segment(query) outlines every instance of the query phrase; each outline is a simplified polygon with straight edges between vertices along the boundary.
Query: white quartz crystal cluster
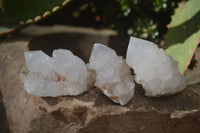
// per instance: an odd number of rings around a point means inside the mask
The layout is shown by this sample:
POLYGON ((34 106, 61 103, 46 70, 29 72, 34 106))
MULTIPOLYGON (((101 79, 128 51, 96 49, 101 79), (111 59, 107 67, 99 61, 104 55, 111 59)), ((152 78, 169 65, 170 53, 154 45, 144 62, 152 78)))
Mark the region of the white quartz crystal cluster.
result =
POLYGON ((130 40, 127 52, 127 55, 126 60, 129 66, 133 68, 136 75, 136 82, 142 85, 145 91, 145 95, 148 96, 157 96, 173 94, 183 90, 186 86, 186 78, 182 75, 179 73, 177 60, 175 61, 169 56, 164 53, 163 49, 159 49, 154 43, 144 40, 133 37, 131 37, 130 40))
POLYGON ((135 88, 134 87, 135 85, 133 81, 133 78, 130 73, 130 68, 122 57, 117 56, 116 52, 112 49, 99 43, 95 43, 93 47, 89 62, 90 68, 95 70, 96 72, 96 81, 95 85, 107 96, 113 100, 114 102, 119 103, 122 105, 124 105, 133 97, 135 88))
POLYGON ((157 96, 173 94, 183 90, 186 86, 186 78, 179 73, 177 60, 176 62, 169 56, 164 53, 163 49, 159 49, 154 43, 133 37, 131 36, 127 52, 127 58, 125 61, 121 56, 117 56, 116 52, 112 49, 99 43, 94 44, 91 54, 89 62, 87 65, 78 57, 74 55, 71 51, 62 49, 54 50, 52 58, 41 51, 35 51, 25 52, 26 65, 30 72, 24 79, 24 88, 31 94, 42 96, 50 96, 54 97, 62 95, 78 95, 88 90, 94 86, 98 87, 101 91, 113 101, 122 105, 127 104, 133 97, 135 89, 135 85, 133 81, 133 77, 130 73, 130 67, 134 70, 135 76, 135 81, 143 86, 146 96, 157 97, 157 96))
POLYGON ((37 95, 40 96, 50 96, 54 97, 62 95, 76 95, 80 94, 85 91, 89 90, 94 84, 95 81, 92 72, 80 58, 74 55, 71 51, 62 49, 58 49, 60 50, 54 50, 53 53, 53 57, 50 57, 43 52, 41 51, 35 51, 25 52, 25 59, 27 67, 31 73, 27 76, 24 79, 24 85, 26 90, 31 94, 37 95))

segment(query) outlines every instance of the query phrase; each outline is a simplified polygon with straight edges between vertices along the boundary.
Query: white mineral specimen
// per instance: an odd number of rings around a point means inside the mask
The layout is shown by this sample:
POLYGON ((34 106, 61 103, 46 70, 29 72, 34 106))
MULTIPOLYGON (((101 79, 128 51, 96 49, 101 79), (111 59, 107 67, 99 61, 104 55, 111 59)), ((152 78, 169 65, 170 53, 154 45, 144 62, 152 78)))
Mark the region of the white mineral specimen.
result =
POLYGON ((159 96, 164 95, 174 94, 183 90, 186 86, 186 78, 182 75, 180 73, 178 69, 178 65, 177 61, 175 61, 169 56, 164 53, 163 49, 159 49, 154 43, 144 40, 133 37, 131 37, 130 40, 127 52, 127 58, 126 60, 129 66, 133 68, 136 75, 136 82, 142 85, 145 91, 145 95, 155 97, 159 96))
POLYGON ((25 57, 27 68, 29 69, 30 73, 29 75, 24 78, 24 86, 28 93, 40 96, 50 96, 54 97, 62 95, 77 95, 83 93, 83 92, 88 90, 93 86, 95 81, 91 70, 87 68, 86 64, 78 57, 74 55, 71 51, 62 49, 58 49, 60 50, 54 50, 53 53, 53 57, 50 57, 43 52, 41 51, 35 51, 25 52, 25 57))
POLYGON ((100 89, 101 89, 103 93, 113 100, 114 102, 119 103, 122 105, 124 105, 133 97, 135 84, 133 83, 133 79, 130 74, 130 67, 127 65, 125 60, 121 57, 117 56, 115 51, 99 43, 95 43, 93 47, 89 62, 90 67, 96 71, 96 81, 95 85, 100 89))

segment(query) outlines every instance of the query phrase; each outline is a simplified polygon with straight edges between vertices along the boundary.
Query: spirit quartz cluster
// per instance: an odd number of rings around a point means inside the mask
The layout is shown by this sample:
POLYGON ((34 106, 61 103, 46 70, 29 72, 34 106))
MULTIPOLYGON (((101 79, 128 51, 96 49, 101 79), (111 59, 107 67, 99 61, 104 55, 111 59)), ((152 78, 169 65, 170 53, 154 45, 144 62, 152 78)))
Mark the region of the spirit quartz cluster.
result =
POLYGON ((94 84, 94 76, 92 72, 80 58, 74 55, 71 51, 62 49, 58 49, 53 51, 53 57, 50 57, 43 52, 41 51, 35 51, 25 52, 25 58, 27 67, 31 73, 27 76, 24 79, 24 85, 26 90, 31 94, 37 95, 40 96, 50 96, 54 97, 62 95, 77 95, 82 93, 85 91, 89 90, 94 84))
POLYGON ((126 104, 129 100, 133 97, 135 88, 134 87, 135 85, 133 81, 133 77, 132 77, 130 72, 130 68, 122 57, 117 56, 116 52, 112 49, 105 46, 99 43, 95 43, 93 47, 89 62, 92 69, 96 70, 96 81, 95 85, 100 89, 101 89, 104 94, 109 97, 115 102, 119 103, 122 105, 126 104))
POLYGON ((78 57, 74 55, 71 51, 62 49, 54 50, 52 58, 41 51, 33 51, 25 52, 25 59, 27 67, 30 72, 24 79, 24 86, 28 93, 40 96, 50 96, 54 97, 62 95, 77 95, 87 91, 95 85, 97 87, 107 96, 113 101, 122 105, 124 105, 132 99, 135 89, 133 78, 130 73, 130 67, 134 70, 136 79, 135 80, 138 84, 142 84, 146 96, 157 96, 173 94, 183 90, 186 86, 186 78, 179 73, 177 62, 173 60, 170 56, 166 55, 163 50, 158 48, 154 43, 133 37, 131 36, 127 52, 127 58, 125 61, 121 56, 117 56, 116 52, 112 49, 99 43, 94 44, 91 54, 89 62, 87 65, 78 57))
POLYGON ((174 60, 171 56, 166 55, 163 50, 164 49, 159 49, 157 45, 151 42, 133 37, 131 37, 129 43, 126 59, 127 63, 133 68, 136 75, 136 79, 135 80, 138 84, 142 84, 143 87, 145 91, 145 95, 148 96, 156 96, 156 97, 164 95, 174 94, 183 90, 186 86, 186 78, 182 75, 180 73, 178 67, 178 62, 174 60))

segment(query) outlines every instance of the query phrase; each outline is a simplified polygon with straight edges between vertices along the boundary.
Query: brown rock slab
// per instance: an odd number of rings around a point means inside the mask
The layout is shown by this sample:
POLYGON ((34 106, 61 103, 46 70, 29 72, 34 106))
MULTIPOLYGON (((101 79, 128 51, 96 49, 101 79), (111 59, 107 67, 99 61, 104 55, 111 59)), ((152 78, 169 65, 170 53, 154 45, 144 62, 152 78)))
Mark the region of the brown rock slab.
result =
MULTIPOLYGON (((137 85, 135 96, 127 105, 123 106, 114 103, 100 92, 97 88, 93 88, 89 91, 77 96, 63 96, 54 98, 48 97, 40 97, 28 94, 23 87, 23 78, 28 72, 25 66, 24 55, 24 51, 29 51, 30 45, 34 45, 32 39, 40 37, 44 35, 33 36, 19 34, 19 36, 4 40, 0 44, 0 132, 3 133, 95 133, 172 133, 196 133, 200 132, 200 85, 196 85, 188 86, 184 91, 172 96, 157 98, 151 98, 145 97, 141 86, 137 85)), ((88 33, 86 38, 90 38, 94 33, 88 33)), ((66 38, 71 39, 66 33, 66 38)), ((46 37, 45 39, 48 44, 48 40, 46 37)), ((70 41, 66 43, 71 45, 70 41)), ((110 35, 106 35, 108 39, 110 35)), ((85 43, 87 43, 87 39, 85 39, 85 43)), ((49 46, 50 50, 53 47, 49 46)), ((40 48, 36 43, 38 49, 40 48)))

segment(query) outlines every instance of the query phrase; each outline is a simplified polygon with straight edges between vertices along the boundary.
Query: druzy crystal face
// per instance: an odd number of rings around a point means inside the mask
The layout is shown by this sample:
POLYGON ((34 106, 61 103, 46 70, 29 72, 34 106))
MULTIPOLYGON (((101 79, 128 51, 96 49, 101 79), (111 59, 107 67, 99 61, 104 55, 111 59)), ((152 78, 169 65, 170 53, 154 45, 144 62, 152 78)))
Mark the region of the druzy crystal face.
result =
POLYGON ((130 74, 130 69, 125 60, 121 57, 117 56, 116 52, 112 49, 107 47, 102 44, 98 43, 95 43, 93 47, 89 62, 90 68, 95 70, 96 72, 96 81, 95 85, 100 89, 101 89, 103 93, 113 100, 114 102, 119 103, 122 105, 126 104, 133 96, 134 94, 134 88, 135 84, 133 83, 133 79, 131 75, 130 74))
POLYGON ((91 70, 87 68, 86 64, 78 57, 74 55, 71 51, 67 50, 60 49, 58 50, 54 50, 53 53, 53 57, 50 57, 43 52, 41 51, 35 51, 25 52, 25 57, 27 68, 29 69, 30 73, 29 75, 24 78, 24 85, 26 90, 31 94, 32 94, 40 96, 50 96, 54 97, 62 95, 76 95, 80 94, 85 91, 89 90, 94 84, 94 78, 93 74, 91 70))
POLYGON ((159 49, 154 43, 144 40, 133 37, 131 37, 130 40, 127 52, 127 55, 126 60, 129 66, 133 68, 136 75, 136 82, 142 85, 145 91, 145 95, 150 96, 157 96, 173 94, 183 90, 186 86, 186 78, 182 75, 180 73, 178 69, 178 62, 173 60, 172 57, 169 56, 164 53, 163 49, 159 49))

